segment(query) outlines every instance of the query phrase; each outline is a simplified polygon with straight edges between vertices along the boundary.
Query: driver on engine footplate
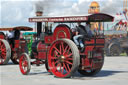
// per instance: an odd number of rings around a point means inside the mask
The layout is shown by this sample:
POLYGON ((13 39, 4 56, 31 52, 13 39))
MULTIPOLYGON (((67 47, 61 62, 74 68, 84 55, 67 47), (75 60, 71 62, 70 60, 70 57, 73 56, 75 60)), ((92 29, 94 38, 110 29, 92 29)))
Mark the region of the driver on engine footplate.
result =
POLYGON ((94 33, 90 30, 90 23, 88 22, 86 22, 86 26, 81 25, 80 21, 79 23, 78 21, 78 26, 76 28, 76 34, 73 38, 73 39, 75 43, 79 48, 80 45, 81 51, 82 53, 84 51, 84 47, 85 47, 83 42, 82 39, 87 39, 93 36, 94 33), (80 39, 80 40, 79 41, 79 39, 80 39))

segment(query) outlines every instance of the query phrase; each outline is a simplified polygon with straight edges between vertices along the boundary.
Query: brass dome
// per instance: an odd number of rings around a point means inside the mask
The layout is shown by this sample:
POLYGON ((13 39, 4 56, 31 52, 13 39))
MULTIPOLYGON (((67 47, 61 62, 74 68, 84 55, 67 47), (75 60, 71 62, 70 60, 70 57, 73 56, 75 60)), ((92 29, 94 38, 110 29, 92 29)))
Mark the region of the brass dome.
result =
POLYGON ((91 7, 99 7, 99 3, 95 1, 93 1, 90 6, 91 7))

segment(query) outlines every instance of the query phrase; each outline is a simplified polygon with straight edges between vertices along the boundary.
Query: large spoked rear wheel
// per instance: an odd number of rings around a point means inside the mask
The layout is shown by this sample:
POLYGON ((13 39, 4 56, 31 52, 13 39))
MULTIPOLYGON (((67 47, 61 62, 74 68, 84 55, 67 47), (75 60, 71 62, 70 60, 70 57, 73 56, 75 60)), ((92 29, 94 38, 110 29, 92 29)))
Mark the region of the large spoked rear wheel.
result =
POLYGON ((72 76, 72 75, 77 69, 79 65, 80 61, 79 51, 77 47, 74 43, 74 42, 68 39, 58 39, 60 40, 56 40, 51 46, 49 50, 48 60, 48 64, 52 73, 57 77, 63 78, 67 78, 72 76))
POLYGON ((11 56, 11 49, 9 43, 5 40, 0 39, 0 65, 7 64, 11 56))
POLYGON ((23 75, 27 75, 30 71, 31 68, 30 59, 27 53, 24 53, 20 56, 19 63, 20 70, 23 75))
MULTIPOLYGON (((93 76, 100 72, 101 68, 102 69, 104 62, 104 54, 105 53, 101 52, 102 62, 98 65, 100 65, 99 68, 95 69, 91 68, 87 70, 84 70, 78 69, 78 72, 83 75, 88 76, 93 76)), ((94 54, 93 53, 93 55, 94 55, 94 54)))

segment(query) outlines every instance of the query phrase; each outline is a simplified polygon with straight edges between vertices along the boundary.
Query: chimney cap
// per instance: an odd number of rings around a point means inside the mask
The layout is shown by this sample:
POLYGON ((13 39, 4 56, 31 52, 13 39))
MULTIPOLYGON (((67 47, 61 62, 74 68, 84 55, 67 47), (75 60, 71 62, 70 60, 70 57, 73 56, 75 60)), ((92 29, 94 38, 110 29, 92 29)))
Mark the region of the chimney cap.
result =
POLYGON ((36 16, 42 16, 43 12, 41 11, 36 11, 36 16))

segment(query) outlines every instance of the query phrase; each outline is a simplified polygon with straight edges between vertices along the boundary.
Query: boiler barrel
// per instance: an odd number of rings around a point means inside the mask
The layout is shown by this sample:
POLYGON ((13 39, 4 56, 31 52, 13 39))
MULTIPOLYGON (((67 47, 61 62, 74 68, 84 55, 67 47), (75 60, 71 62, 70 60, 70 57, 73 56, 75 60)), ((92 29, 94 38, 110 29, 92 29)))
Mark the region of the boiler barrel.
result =
POLYGON ((39 52, 46 52, 47 50, 47 46, 40 41, 34 41, 36 42, 32 43, 32 52, 38 53, 39 52))

